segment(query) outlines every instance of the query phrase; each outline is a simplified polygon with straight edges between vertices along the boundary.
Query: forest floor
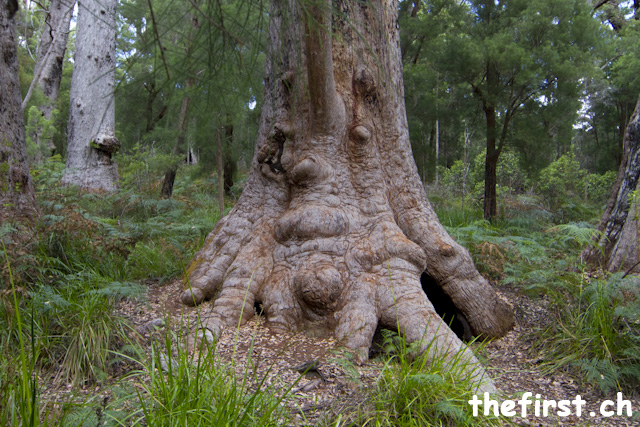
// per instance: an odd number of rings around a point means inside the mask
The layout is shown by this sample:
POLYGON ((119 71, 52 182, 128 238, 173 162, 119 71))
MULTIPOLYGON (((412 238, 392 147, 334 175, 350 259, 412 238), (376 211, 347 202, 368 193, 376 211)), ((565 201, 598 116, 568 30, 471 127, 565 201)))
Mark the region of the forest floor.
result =
MULTIPOLYGON (((375 356, 363 365, 354 364, 352 356, 332 339, 311 338, 302 334, 272 334, 258 314, 243 326, 225 330, 209 359, 215 364, 206 380, 185 384, 192 377, 193 357, 204 353, 175 353, 194 335, 192 326, 211 309, 211 302, 192 309, 178 302, 182 287, 178 277, 219 218, 209 180, 179 180, 173 200, 156 199, 159 185, 144 193, 135 188, 113 195, 82 194, 74 189, 50 186, 61 178, 65 164, 59 159, 36 175, 44 215, 42 227, 26 249, 7 251, 10 266, 19 274, 16 290, 24 297, 24 319, 35 319, 26 335, 39 353, 31 370, 16 371, 27 351, 20 351, 12 298, 1 300, 8 307, 0 321, 8 337, 0 337, 0 418, 20 406, 10 399, 11 392, 37 378, 38 411, 55 425, 91 426, 153 425, 153 417, 206 409, 226 411, 227 405, 211 405, 210 395, 216 399, 239 383, 237 399, 229 405, 241 409, 231 416, 242 421, 246 402, 256 395, 270 402, 282 396, 287 414, 277 411, 267 424, 293 413, 293 421, 284 425, 330 426, 360 425, 405 415, 406 425, 416 425, 415 414, 447 423, 469 425, 469 409, 463 381, 427 382, 428 387, 414 387, 413 380, 427 371, 401 357, 375 356), (160 354, 172 353, 182 370, 178 375, 162 375, 160 354), (296 368, 310 361, 319 361, 317 368, 302 375, 296 368), (440 403, 463 414, 440 412, 440 403), (147 414, 142 406, 152 404, 158 414, 147 414), (176 405, 164 404, 176 402, 173 393, 183 393, 176 405), (94 337, 99 345, 83 344, 94 337), (171 379, 173 388, 160 388, 171 379), (208 398, 193 402, 202 393, 208 398), (248 377, 250 389, 243 388, 248 377)), ((583 205, 572 215, 553 216, 536 196, 524 195, 505 200, 505 216, 496 224, 487 223, 475 205, 434 193, 429 196, 452 237, 469 249, 480 272, 494 282, 500 296, 515 309, 517 326, 503 338, 477 347, 481 359, 505 399, 519 400, 527 391, 542 400, 574 400, 578 394, 587 402, 581 417, 535 416, 504 418, 505 425, 639 426, 640 417, 600 416, 600 402, 617 399, 615 389, 622 388, 635 413, 640 415, 640 390, 632 392, 640 377, 640 279, 615 275, 588 276, 579 262, 579 252, 591 242, 593 212, 583 205)), ((488 419, 472 417, 472 425, 485 425, 488 419)), ((444 379, 436 365, 433 377, 444 379)), ((12 297, 5 289, 1 296, 12 297)))
MULTIPOLYGON (((285 402, 295 415, 295 425, 314 425, 333 420, 340 414, 367 411, 368 400, 385 363, 378 357, 362 365, 351 364, 348 353, 338 348, 334 340, 308 337, 303 334, 272 334, 265 325, 263 317, 257 316, 239 328, 225 331, 216 346, 216 360, 234 367, 240 377, 251 371, 253 378, 264 379, 263 386, 278 391, 289 391, 290 398, 285 402), (309 361, 320 361, 316 368, 302 375, 295 368, 309 361)), ((541 357, 534 348, 532 328, 540 328, 553 320, 544 298, 533 300, 514 290, 502 289, 499 294, 513 306, 517 321, 515 328, 503 338, 490 343, 483 349, 481 355, 502 394, 501 399, 518 399, 525 392, 530 392, 542 399, 573 400, 579 394, 586 402, 582 416, 558 417, 552 409, 550 417, 533 416, 531 406, 528 417, 512 417, 507 424, 526 426, 638 426, 638 419, 619 416, 606 418, 599 414, 600 403, 606 399, 616 402, 616 395, 604 396, 597 390, 565 372, 545 373, 541 357)), ((168 331, 173 331, 175 336, 191 327, 199 316, 204 316, 211 306, 208 302, 197 308, 188 308, 179 303, 180 281, 164 285, 151 285, 146 299, 122 301, 116 312, 135 328, 138 339, 150 350, 155 337, 161 337, 168 331), (164 322, 166 326, 157 330, 151 326, 164 322)), ((98 396, 106 402, 110 397, 108 387, 96 387, 85 392, 98 396)), ((47 388, 42 398, 61 397, 65 392, 64 387, 47 388)), ((623 396, 630 401, 634 411, 640 410, 640 399, 636 396, 623 396)))

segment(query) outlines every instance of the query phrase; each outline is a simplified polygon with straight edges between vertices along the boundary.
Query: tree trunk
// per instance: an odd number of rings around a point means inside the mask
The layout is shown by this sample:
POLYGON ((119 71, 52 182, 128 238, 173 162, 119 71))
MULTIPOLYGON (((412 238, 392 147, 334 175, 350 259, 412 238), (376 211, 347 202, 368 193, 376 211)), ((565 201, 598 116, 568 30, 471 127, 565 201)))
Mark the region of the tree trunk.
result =
POLYGON ((0 113, 0 223, 7 223, 11 221, 33 220, 37 212, 35 193, 28 168, 24 121, 21 106, 21 98, 18 74, 18 66, 17 45, 13 27, 15 14, 19 8, 17 0, 3 0, 0 4, 0 98, 1 102, 0 113))
POLYGON ((438 168, 439 162, 439 152, 440 148, 439 143, 439 121, 440 120, 436 119, 435 126, 435 182, 436 186, 439 185, 439 172, 438 168))
POLYGON ((488 94, 483 101, 483 109, 486 121, 486 146, 484 196, 484 220, 493 221, 497 215, 497 195, 496 191, 497 183, 497 167, 499 152, 496 148, 497 134, 496 109, 491 99, 486 99, 496 93, 496 84, 497 76, 492 63, 488 61, 487 68, 487 88, 488 94))
POLYGON ((220 216, 221 219, 224 214, 224 197, 225 193, 224 190, 223 173, 224 175, 223 166, 223 144, 219 129, 216 133, 217 157, 217 167, 218 189, 218 201, 220 216))
POLYGON ((50 102, 47 106, 50 112, 58 98, 62 77, 64 56, 66 51, 70 24, 76 0, 51 0, 43 28, 36 55, 37 61, 34 70, 35 74, 27 95, 23 101, 23 110, 28 102, 32 88, 35 84, 39 85, 50 102))
POLYGON ((623 155, 618 175, 608 202, 598 228, 602 234, 598 239, 597 245, 584 251, 582 256, 585 261, 591 264, 600 264, 609 271, 627 270, 640 260, 637 235, 638 221, 636 213, 636 206, 630 206, 630 197, 634 191, 638 191, 638 184, 640 176, 640 97, 639 97, 633 114, 626 128, 624 139, 623 155))
POLYGON ((234 184, 234 174, 236 169, 236 165, 231 152, 231 147, 233 143, 233 132, 234 128, 233 124, 227 124, 225 127, 225 148, 223 156, 224 161, 223 168, 224 192, 227 197, 231 196, 231 189, 234 184))
MULTIPOLYGON (((185 95, 183 96, 178 124, 178 136, 175 142, 173 150, 173 154, 177 156, 182 153, 184 143, 186 139, 190 101, 190 90, 197 82, 191 77, 187 77, 185 83, 185 95)), ((194 33, 200 28, 199 20, 192 14, 191 19, 192 27, 189 31, 185 45, 186 61, 186 68, 189 76, 195 75, 192 69, 193 67, 191 57, 193 46, 194 33)), ((166 198, 171 198, 175 179, 177 173, 178 165, 174 165, 166 172, 161 191, 161 197, 166 198)), ((151 2, 149 1, 149 6, 151 11, 151 2)), ((167 70, 167 78, 169 75, 168 68, 167 70)), ((158 37, 158 44, 160 40, 158 37)))
POLYGON ((226 196, 231 197, 231 190, 234 184, 234 176, 236 168, 236 163, 232 157, 228 152, 223 154, 224 161, 223 168, 224 192, 226 196))
MULTIPOLYGON (((42 114, 47 120, 51 120, 52 112, 56 107, 59 94, 63 70, 63 63, 68 39, 70 22, 72 17, 75 0, 52 0, 46 17, 36 55, 37 61, 34 70, 34 77, 28 90, 27 94, 22 102, 22 110, 26 108, 35 85, 39 85, 48 101, 39 107, 42 114)), ((43 138, 42 131, 39 127, 35 139, 41 147, 37 154, 36 162, 40 162, 45 151, 51 155, 56 150, 52 138, 43 138)))
POLYGON ((220 221, 188 268, 189 286, 182 295, 183 303, 193 305, 214 298, 212 313, 204 318, 205 326, 216 338, 223 328, 253 317, 254 304, 261 303, 269 325, 276 330, 301 329, 316 335, 332 333, 361 359, 366 359, 377 326, 398 330, 411 342, 419 342, 423 351, 433 339, 439 353, 429 356, 450 359, 460 350, 475 370, 478 361, 436 313, 421 286, 420 278, 425 269, 431 280, 447 294, 469 325, 472 333, 489 338, 502 336, 513 325, 513 314, 474 267, 470 254, 447 234, 429 205, 412 155, 405 112, 397 16, 397 1, 368 2, 334 1, 338 10, 332 15, 330 1, 301 3, 291 0, 273 0, 271 10, 265 95, 255 155, 245 190, 232 211, 220 221))
POLYGON ((439 99, 439 73, 436 73, 436 100, 435 98, 436 106, 435 134, 435 183, 437 187, 439 184, 439 172, 438 168, 439 164, 440 138, 439 121, 439 110, 438 105, 439 99))
POLYGON ((118 171, 113 155, 120 147, 120 143, 115 136, 115 119, 114 96, 115 72, 116 0, 83 0, 78 3, 78 15, 76 47, 70 93, 70 114, 68 128, 68 142, 66 168, 63 183, 77 185, 87 189, 104 190, 111 191, 117 189, 118 171))
POLYGON ((485 110, 487 126, 487 139, 485 163, 484 204, 484 220, 493 221, 497 215, 497 196, 496 192, 497 182, 497 173, 498 153, 496 149, 496 125, 495 110, 491 108, 485 110))
MULTIPOLYGON (((185 95, 182 100, 180 113, 178 121, 178 134, 172 153, 175 157, 181 153, 181 149, 185 142, 187 129, 189 105, 190 105, 190 99, 188 95, 185 95)), ((172 166, 165 174, 165 176, 161 190, 161 198, 171 198, 178 167, 178 164, 172 166)), ((188 92, 194 82, 191 79, 187 79, 186 85, 186 89, 188 92)))

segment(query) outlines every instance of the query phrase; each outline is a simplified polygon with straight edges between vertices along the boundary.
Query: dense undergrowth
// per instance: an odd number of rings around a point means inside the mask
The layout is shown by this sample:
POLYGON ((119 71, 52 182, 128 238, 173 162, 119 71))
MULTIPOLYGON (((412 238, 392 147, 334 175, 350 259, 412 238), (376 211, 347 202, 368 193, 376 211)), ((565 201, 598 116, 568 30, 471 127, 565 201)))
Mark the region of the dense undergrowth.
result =
MULTIPOLYGON (((170 339, 146 351, 129 338, 130 325, 113 314, 116 303, 129 298, 144 298, 148 284, 162 284, 178 277, 219 218, 215 194, 216 180, 191 167, 180 172, 172 199, 159 199, 162 166, 148 165, 142 152, 121 166, 122 188, 114 194, 86 193, 59 185, 64 165, 58 157, 33 172, 42 217, 29 234, 7 223, 0 226, 2 249, 0 304, 0 425, 281 425, 290 423, 293 415, 285 409, 289 390, 274 391, 268 387, 248 386, 247 376, 238 378, 210 352, 197 360, 170 339), (41 388, 48 383, 65 384, 73 391, 56 402, 41 400, 41 388), (173 345, 176 358, 166 371, 158 370, 163 352, 173 345), (110 387, 113 397, 108 401, 86 391, 95 385, 110 387)), ((618 389, 630 391, 640 382, 640 282, 633 276, 587 272, 578 255, 591 241, 600 207, 569 197, 554 207, 537 194, 502 194, 499 220, 492 224, 483 220, 477 196, 456 197, 447 188, 429 191, 430 200, 449 233, 470 250, 480 271, 499 287, 508 287, 549 301, 551 321, 536 331, 539 352, 547 370, 567 370, 586 383, 595 385, 605 393, 618 389)), ((462 371, 426 364, 424 360, 409 362, 406 349, 398 336, 387 336, 387 345, 395 348, 366 404, 325 423, 333 425, 497 425, 501 420, 470 417, 466 396, 471 388, 462 371)))
POLYGON ((558 213, 544 208, 541 198, 531 195, 522 195, 506 199, 499 219, 493 225, 482 219, 481 211, 472 205, 462 206, 459 201, 442 203, 437 195, 430 199, 435 200, 440 220, 455 239, 470 250, 480 271, 499 285, 511 287, 534 298, 545 298, 550 304, 550 320, 533 333, 538 335, 536 349, 544 361, 545 371, 567 370, 581 381, 595 386, 605 394, 617 389, 632 393, 640 383, 640 278, 620 272, 613 274, 588 269, 581 261, 580 252, 592 242, 592 238, 597 231, 593 225, 598 219, 599 209, 571 200, 566 201, 564 216, 570 215, 575 221, 558 224, 558 213))

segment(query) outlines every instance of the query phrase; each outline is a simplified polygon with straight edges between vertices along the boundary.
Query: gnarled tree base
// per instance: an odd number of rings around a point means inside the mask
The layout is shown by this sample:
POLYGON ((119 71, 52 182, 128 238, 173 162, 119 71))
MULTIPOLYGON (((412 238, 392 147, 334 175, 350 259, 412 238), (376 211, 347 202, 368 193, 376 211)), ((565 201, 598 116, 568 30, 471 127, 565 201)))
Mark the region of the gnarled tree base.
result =
POLYGON ((330 11, 331 2, 300 3, 274 1, 271 12, 270 49, 260 130, 252 170, 244 192, 233 211, 218 224, 192 262, 188 272, 189 280, 181 301, 191 306, 212 299, 215 305, 205 324, 215 338, 221 330, 253 315, 254 304, 261 304, 269 326, 277 330, 297 329, 316 334, 333 334, 362 359, 367 358, 376 326, 395 329, 435 357, 454 358, 461 354, 469 363, 469 371, 480 378, 484 373, 474 356, 442 320, 422 289, 420 278, 423 272, 450 298, 474 335, 490 338, 502 336, 513 324, 512 313, 475 269, 469 253, 453 241, 440 224, 428 202, 411 154, 404 108, 395 3, 333 3, 339 10, 330 11), (344 20, 331 18, 332 14, 348 16, 344 20))

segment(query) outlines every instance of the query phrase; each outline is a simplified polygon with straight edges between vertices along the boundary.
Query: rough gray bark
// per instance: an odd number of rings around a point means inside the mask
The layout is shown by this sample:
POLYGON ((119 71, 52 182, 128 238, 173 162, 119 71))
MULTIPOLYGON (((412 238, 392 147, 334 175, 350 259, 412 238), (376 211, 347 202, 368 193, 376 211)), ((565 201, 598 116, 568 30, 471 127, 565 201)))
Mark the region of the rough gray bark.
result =
POLYGON ((269 326, 276 330, 300 329, 312 334, 333 334, 362 359, 366 358, 377 326, 399 330, 409 342, 420 342, 423 350, 432 338, 438 351, 430 356, 449 358, 458 350, 476 368, 477 360, 438 315, 421 287, 420 277, 425 269, 432 280, 452 299, 474 334, 498 338, 512 327, 513 314, 476 270, 469 254, 446 233, 429 204, 412 156, 404 103, 396 0, 366 2, 334 1, 332 13, 329 0, 314 3, 274 0, 271 8, 265 97, 256 149, 248 182, 234 209, 217 226, 189 266, 187 287, 181 301, 191 305, 215 299, 211 313, 204 318, 205 326, 217 337, 223 328, 252 317, 254 304, 261 304, 269 326))
POLYGON ((27 160, 24 121, 21 106, 21 98, 18 74, 18 67, 17 46, 13 27, 15 14, 19 8, 17 0, 0 0, 0 159, 0 223, 13 220, 32 220, 37 212, 36 202, 27 160))
POLYGON ((78 17, 76 43, 76 48, 70 94, 70 113, 68 127, 68 142, 66 168, 63 183, 77 185, 87 189, 116 190, 118 175, 113 155, 120 147, 120 143, 115 136, 115 109, 114 104, 116 28, 115 17, 117 0, 83 0, 78 2, 78 17))
POLYGON ((600 264, 609 271, 628 270, 634 267, 635 272, 640 272, 637 264, 640 260, 640 255, 638 247, 638 230, 639 224, 635 205, 630 207, 630 197, 633 191, 637 191, 640 175, 640 97, 639 97, 633 114, 626 128, 623 145, 624 149, 622 161, 616 182, 613 187, 612 194, 606 207, 598 228, 602 234, 598 239, 597 245, 586 250, 582 255, 584 260, 591 264, 600 264))
POLYGON ((41 34, 40 42, 36 54, 37 60, 34 70, 34 77, 22 104, 22 108, 25 108, 30 98, 34 85, 39 85, 50 102, 43 111, 48 119, 59 95, 60 85, 62 77, 63 63, 68 39, 70 22, 72 17, 75 0, 52 0, 45 19, 41 34))
MULTIPOLYGON (((70 22, 72 17, 75 0, 52 0, 42 30, 40 42, 36 54, 37 60, 34 70, 34 76, 27 94, 22 103, 22 109, 25 109, 33 90, 34 86, 39 85, 47 99, 46 103, 39 108, 44 117, 49 121, 58 99, 63 70, 63 63, 68 39, 70 22)), ((55 147, 51 139, 43 139, 39 131, 36 141, 53 154, 55 147)), ((36 161, 42 160, 38 157, 36 161)))

